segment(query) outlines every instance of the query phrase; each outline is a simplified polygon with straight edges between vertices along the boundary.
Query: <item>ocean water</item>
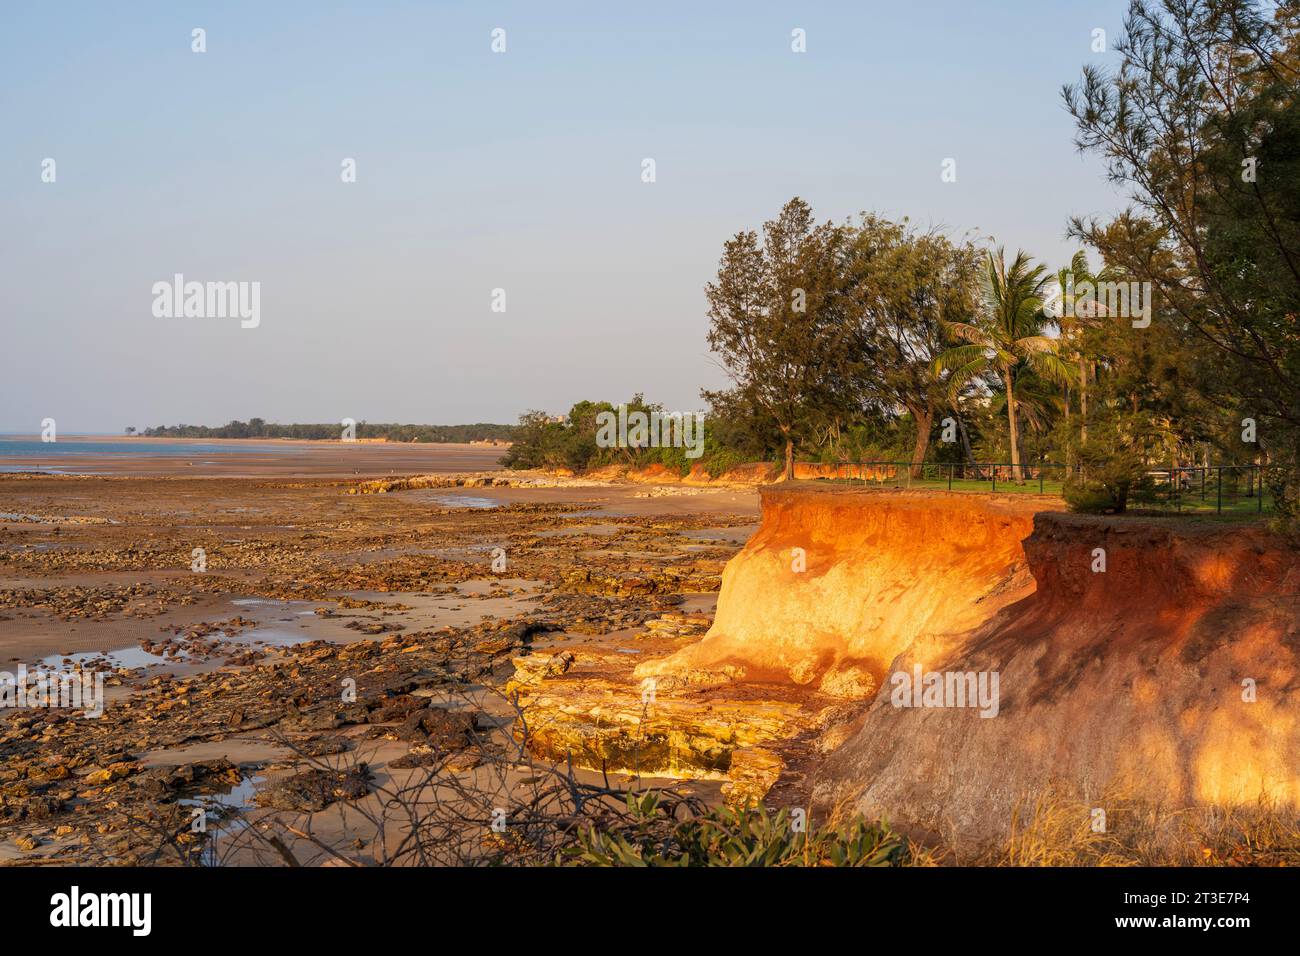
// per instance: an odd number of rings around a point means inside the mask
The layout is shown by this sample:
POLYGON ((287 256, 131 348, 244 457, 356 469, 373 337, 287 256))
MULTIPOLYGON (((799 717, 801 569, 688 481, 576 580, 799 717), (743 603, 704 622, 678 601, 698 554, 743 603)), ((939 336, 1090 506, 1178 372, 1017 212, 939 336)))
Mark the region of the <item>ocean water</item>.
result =
MULTIPOLYGON (((127 441, 99 441, 92 439, 64 439, 54 442, 0 436, 0 457, 14 457, 37 458, 53 460, 62 457, 89 457, 122 458, 140 456, 194 457, 198 455, 222 455, 227 454, 266 453, 266 446, 255 440, 237 443, 174 442, 145 439, 134 439, 127 441)), ((304 450, 287 444, 276 444, 276 454, 292 454, 304 450)))

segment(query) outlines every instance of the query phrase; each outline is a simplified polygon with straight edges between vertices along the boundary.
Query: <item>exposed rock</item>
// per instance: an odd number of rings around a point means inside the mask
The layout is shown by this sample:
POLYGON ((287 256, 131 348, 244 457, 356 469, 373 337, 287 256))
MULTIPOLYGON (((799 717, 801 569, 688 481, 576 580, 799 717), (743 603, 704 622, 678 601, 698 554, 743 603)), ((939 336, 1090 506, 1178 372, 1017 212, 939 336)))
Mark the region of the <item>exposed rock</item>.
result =
POLYGON ((780 756, 771 750, 755 747, 732 752, 727 781, 721 788, 728 805, 740 809, 760 805, 767 794, 779 779, 785 763, 780 756))
POLYGON ((370 772, 364 763, 354 769, 336 770, 313 768, 273 782, 256 794, 255 801, 259 806, 287 811, 306 812, 317 812, 339 801, 354 801, 369 794, 370 772))
MULTIPOLYGON (((552 658, 536 664, 534 656, 516 660, 521 667, 507 685, 507 694, 516 694, 527 725, 527 744, 534 753, 587 768, 683 778, 726 779, 734 752, 793 737, 812 723, 815 715, 801 701, 761 688, 750 688, 749 694, 716 694, 644 684, 633 679, 631 663, 613 647, 599 647, 564 661, 561 669, 552 658)), ((516 737, 523 733, 523 725, 516 725, 516 737)))
POLYGON ((216 758, 209 760, 189 763, 173 767, 158 767, 144 771, 135 782, 138 787, 158 798, 168 798, 181 791, 191 789, 200 785, 217 786, 232 786, 241 783, 242 775, 237 766, 226 758, 216 758))
POLYGON ((425 744, 440 750, 457 750, 465 748, 472 742, 476 724, 475 714, 469 712, 453 711, 438 707, 427 707, 410 714, 397 732, 398 739, 425 744))
POLYGON ((669 613, 645 622, 646 629, 652 633, 660 635, 676 637, 701 635, 708 630, 713 620, 709 615, 697 614, 669 613))
POLYGON ((519 657, 511 660, 516 670, 511 681, 516 684, 535 684, 548 677, 558 676, 566 672, 574 663, 577 657, 570 651, 563 651, 555 654, 535 654, 524 657, 519 657))

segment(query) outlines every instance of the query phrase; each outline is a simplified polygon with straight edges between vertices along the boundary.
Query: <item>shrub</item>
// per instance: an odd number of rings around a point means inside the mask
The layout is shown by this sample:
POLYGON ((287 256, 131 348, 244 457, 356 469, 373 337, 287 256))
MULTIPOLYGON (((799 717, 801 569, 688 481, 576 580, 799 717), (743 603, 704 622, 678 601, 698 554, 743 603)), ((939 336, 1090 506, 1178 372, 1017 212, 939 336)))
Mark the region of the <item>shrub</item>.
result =
POLYGON ((883 824, 869 824, 859 817, 837 826, 806 829, 796 827, 791 813, 784 808, 771 815, 765 808, 738 810, 721 807, 680 819, 660 805, 657 794, 627 795, 631 821, 612 829, 590 828, 579 835, 579 844, 565 851, 566 863, 579 866, 714 866, 725 867, 770 866, 899 866, 909 861, 905 841, 883 824))
POLYGON ((1062 494, 1071 510, 1078 512, 1115 514, 1124 513, 1131 502, 1148 502, 1156 500, 1157 495, 1155 487, 1150 478, 1143 474, 1139 465, 1136 470, 1129 464, 1116 462, 1087 473, 1085 477, 1072 476, 1065 481, 1062 494))
POLYGON ((1146 468, 1140 456, 1111 428, 1098 428, 1099 435, 1078 448, 1079 474, 1070 476, 1064 483, 1062 494, 1071 510, 1089 513, 1123 513, 1131 500, 1150 500, 1154 498, 1154 486, 1145 473, 1146 468))

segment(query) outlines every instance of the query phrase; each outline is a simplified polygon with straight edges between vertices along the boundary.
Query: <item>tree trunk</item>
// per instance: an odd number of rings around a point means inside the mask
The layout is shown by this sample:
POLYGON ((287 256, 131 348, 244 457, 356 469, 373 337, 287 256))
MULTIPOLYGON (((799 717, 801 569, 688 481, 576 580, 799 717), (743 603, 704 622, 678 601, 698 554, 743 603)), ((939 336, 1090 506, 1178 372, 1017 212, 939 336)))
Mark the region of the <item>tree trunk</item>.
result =
POLYGON ((920 480, 923 473, 923 464, 928 448, 934 413, 930 408, 920 411, 913 409, 911 411, 917 427, 917 432, 911 464, 910 474, 911 480, 920 480))
POLYGON ((793 441, 787 436, 785 447, 785 470, 784 475, 786 480, 791 482, 794 478, 793 441))
POLYGON ((974 459, 973 450, 970 441, 968 431, 965 425, 963 417, 958 410, 956 414, 959 432, 961 440, 964 464, 974 464, 974 459))
MULTIPOLYGON (((1067 386, 1063 388, 1064 411, 1064 416, 1067 435, 1070 428, 1071 410, 1071 389, 1067 386)), ((1067 473, 1069 469, 1072 461, 1072 455, 1070 447, 1067 442, 1065 450, 1065 462, 1067 473)))
POLYGON ((1010 370, 1006 370, 1004 374, 1010 433, 1010 446, 1012 469, 1012 480, 1018 484, 1023 484, 1023 475, 1020 465, 1016 406, 1010 370))
POLYGON ((1081 443, 1087 443, 1087 368, 1086 363, 1082 355, 1079 360, 1080 376, 1080 411, 1081 433, 1081 443))

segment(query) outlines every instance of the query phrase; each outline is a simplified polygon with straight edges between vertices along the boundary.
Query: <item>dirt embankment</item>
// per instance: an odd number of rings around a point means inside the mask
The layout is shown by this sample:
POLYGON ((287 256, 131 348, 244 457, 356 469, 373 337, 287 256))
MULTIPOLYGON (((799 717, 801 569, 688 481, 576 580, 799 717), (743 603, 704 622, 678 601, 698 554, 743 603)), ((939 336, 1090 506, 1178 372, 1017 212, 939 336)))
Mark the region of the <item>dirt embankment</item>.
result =
POLYGON ((958 640, 1007 604, 1033 591, 1020 542, 1031 533, 1035 508, 1046 502, 1015 495, 994 499, 963 495, 916 494, 793 486, 762 489, 762 527, 725 569, 715 623, 704 640, 663 661, 648 662, 637 670, 640 677, 717 670, 737 679, 791 682, 853 699, 869 696, 880 686, 893 660, 921 637, 934 642, 958 640))
POLYGON ((1018 811, 1048 792, 1103 809, 1120 794, 1128 801, 1165 806, 1273 804, 1300 807, 1300 554, 1259 527, 1176 521, 1075 516, 1039 510, 1051 504, 1032 498, 849 491, 790 487, 763 491, 763 527, 725 570, 716 620, 704 640, 637 669, 640 676, 714 674, 784 681, 872 699, 857 727, 817 773, 815 797, 904 825, 978 842, 1004 837, 1018 811), (950 690, 967 675, 997 675, 997 707, 962 706, 950 690), (901 676, 942 674, 935 697, 899 698, 901 676))
MULTIPOLYGON (((660 464, 636 468, 619 465, 611 465, 585 472, 582 477, 609 480, 624 480, 636 483, 700 486, 753 487, 784 482, 785 478, 781 466, 766 462, 753 462, 734 466, 714 475, 705 464, 694 464, 685 475, 660 464)), ((905 470, 893 465, 822 464, 795 462, 794 475, 796 480, 826 479, 869 480, 885 481, 893 478, 905 470)), ((556 473, 568 475, 573 473, 562 470, 556 473)))
MULTIPOLYGON (((685 474, 662 464, 654 464, 641 467, 613 464, 578 472, 565 468, 465 473, 442 473, 393 476, 360 482, 349 494, 377 494, 414 489, 460 487, 584 487, 626 482, 640 485, 695 488, 755 488, 784 481, 784 475, 778 466, 763 462, 753 462, 734 466, 714 475, 705 464, 694 464, 685 474)), ((800 480, 826 478, 885 481, 897 477, 899 466, 826 465, 811 463, 795 463, 795 478, 800 480)))

